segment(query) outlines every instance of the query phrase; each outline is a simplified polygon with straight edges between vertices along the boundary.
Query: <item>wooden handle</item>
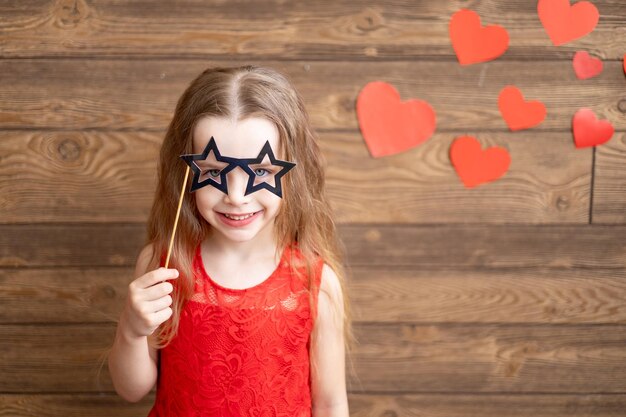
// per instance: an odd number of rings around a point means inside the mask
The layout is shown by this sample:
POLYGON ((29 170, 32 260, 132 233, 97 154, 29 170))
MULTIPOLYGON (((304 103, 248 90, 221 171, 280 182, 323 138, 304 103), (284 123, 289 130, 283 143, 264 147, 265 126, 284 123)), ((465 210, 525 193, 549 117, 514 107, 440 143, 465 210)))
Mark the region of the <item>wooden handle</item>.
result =
POLYGON ((190 168, 187 166, 184 177, 184 179, 180 194, 179 200, 178 207, 172 232, 170 240, 165 264, 165 268, 168 268, 169 262, 170 257, 175 235, 179 218, 181 208, 184 197, 188 177, 190 168))

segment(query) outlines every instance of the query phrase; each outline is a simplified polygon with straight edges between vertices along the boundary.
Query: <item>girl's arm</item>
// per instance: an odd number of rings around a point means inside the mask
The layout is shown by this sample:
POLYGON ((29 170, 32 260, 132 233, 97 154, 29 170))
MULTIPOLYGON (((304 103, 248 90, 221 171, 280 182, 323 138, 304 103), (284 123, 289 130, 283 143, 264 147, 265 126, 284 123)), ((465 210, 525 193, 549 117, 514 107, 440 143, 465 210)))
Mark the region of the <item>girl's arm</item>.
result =
POLYGON ((126 305, 121 315, 118 325, 114 342, 108 360, 109 370, 116 392, 127 401, 136 402, 142 399, 155 385, 157 378, 157 351, 148 345, 148 338, 161 323, 168 319, 171 315, 170 305, 173 299, 168 295, 172 289, 172 284, 162 281, 177 277, 177 271, 170 269, 161 268, 146 273, 152 254, 152 248, 149 244, 141 252, 138 258, 135 271, 135 279, 129 286, 129 292, 126 305))
POLYGON ((345 353, 343 329, 343 298, 339 281, 335 273, 328 265, 324 265, 318 301, 318 311, 312 335, 311 352, 311 360, 316 364, 311 368, 312 384, 312 409, 314 417, 348 417, 349 415, 345 376, 345 353))

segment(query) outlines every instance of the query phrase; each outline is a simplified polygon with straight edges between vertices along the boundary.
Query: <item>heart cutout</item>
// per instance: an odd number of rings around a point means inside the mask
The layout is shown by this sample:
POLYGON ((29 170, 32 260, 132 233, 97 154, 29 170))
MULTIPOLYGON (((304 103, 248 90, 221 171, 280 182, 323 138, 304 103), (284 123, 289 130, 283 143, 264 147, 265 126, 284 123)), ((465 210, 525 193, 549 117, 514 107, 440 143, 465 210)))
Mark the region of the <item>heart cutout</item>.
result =
POLYGON ((610 122, 606 120, 599 120, 591 109, 584 108, 577 111, 572 120, 574 141, 577 148, 591 147, 593 146, 600 145, 609 141, 613 135, 614 131, 614 128, 610 122))
POLYGON ((466 188, 471 188, 481 184, 495 180, 501 177, 509 168, 511 161, 510 155, 505 148, 497 147, 492 147, 482 150, 481 145, 475 137, 467 136, 462 136, 455 139, 450 148, 450 159, 458 175, 466 188))
POLYGON ((461 65, 468 65, 492 60, 500 56, 507 50, 509 43, 509 36, 507 31, 502 27, 497 25, 493 25, 482 27, 480 21, 480 17, 476 12, 465 9, 461 9, 452 15, 449 24, 449 34, 453 48, 461 65))
POLYGON ((376 81, 367 84, 360 92, 357 99, 356 107, 359 126, 371 155, 375 157, 379 157, 397 154, 419 145, 431 137, 436 127, 436 116, 432 107, 425 101, 413 99, 402 102, 398 91, 390 84, 380 81, 376 81))
POLYGON ((584 51, 579 51, 574 55, 573 62, 573 67, 577 78, 582 80, 591 78, 601 73, 603 69, 603 63, 601 59, 590 56, 588 52, 584 51))
POLYGON ((599 20, 599 13, 597 8, 591 3, 587 1, 581 1, 571 6, 569 0, 539 0, 537 6, 538 15, 541 22, 548 35, 555 46, 561 45, 584 36, 593 31, 599 20))
POLYGON ((533 127, 541 123, 546 118, 546 109, 544 104, 539 101, 525 101, 521 92, 516 86, 507 86, 501 90, 498 99, 498 106, 503 118, 509 127, 510 130, 514 131, 521 130, 533 127))

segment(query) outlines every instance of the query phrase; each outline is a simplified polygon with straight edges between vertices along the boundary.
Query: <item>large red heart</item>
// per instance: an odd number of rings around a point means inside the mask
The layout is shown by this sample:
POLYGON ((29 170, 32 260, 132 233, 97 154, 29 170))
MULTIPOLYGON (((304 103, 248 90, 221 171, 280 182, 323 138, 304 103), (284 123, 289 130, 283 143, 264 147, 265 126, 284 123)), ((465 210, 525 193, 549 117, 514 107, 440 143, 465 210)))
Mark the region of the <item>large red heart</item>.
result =
POLYGON ((574 141, 577 148, 581 148, 594 146, 602 144, 610 140, 614 132, 614 128, 610 122, 605 120, 598 120, 591 109, 584 108, 577 111, 573 118, 573 129, 574 141))
POLYGON ((509 36, 507 32, 503 27, 496 25, 487 26, 483 28, 480 23, 480 17, 476 12, 466 9, 462 9, 453 14, 449 23, 449 35, 460 65, 468 65, 488 61, 497 58, 507 50, 509 42, 509 36))
POLYGON ((511 161, 510 155, 505 148, 493 147, 482 150, 479 141, 470 136, 462 136, 455 139, 450 148, 449 152, 451 161, 465 187, 470 188, 500 178, 509 168, 511 161))
POLYGON ((510 130, 515 131, 529 128, 538 125, 545 119, 546 113, 546 109, 544 104, 538 101, 525 101, 521 92, 517 87, 509 85, 502 89, 499 95, 498 102, 499 109, 510 130))
POLYGON ((601 60, 597 58, 590 56, 588 52, 584 51, 579 51, 574 55, 573 62, 573 67, 577 78, 582 80, 591 78, 601 73, 603 69, 603 64, 601 60))
POLYGON ((581 1, 571 6, 569 0, 539 0, 537 6, 538 15, 541 22, 554 45, 558 46, 584 36, 593 31, 597 24, 599 19, 599 13, 596 7, 591 3, 587 1, 581 1))
POLYGON ((356 108, 360 128, 372 157, 381 157, 395 154, 405 151, 422 143, 433 135, 436 125, 436 116, 432 107, 425 101, 414 99, 401 102, 399 93, 392 85, 379 81, 367 84, 360 92, 357 99, 356 108))

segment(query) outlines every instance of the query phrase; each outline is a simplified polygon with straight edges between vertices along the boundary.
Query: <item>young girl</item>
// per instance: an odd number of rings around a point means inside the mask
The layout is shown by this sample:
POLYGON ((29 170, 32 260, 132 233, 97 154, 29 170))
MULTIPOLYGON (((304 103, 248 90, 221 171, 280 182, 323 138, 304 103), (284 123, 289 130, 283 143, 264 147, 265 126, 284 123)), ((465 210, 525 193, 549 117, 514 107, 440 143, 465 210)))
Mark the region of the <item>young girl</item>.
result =
POLYGON ((197 77, 181 96, 161 148, 156 195, 148 223, 148 244, 140 253, 109 358, 109 370, 117 393, 129 401, 140 401, 157 383, 156 400, 149 416, 337 416, 348 417, 344 359, 353 340, 338 241, 325 192, 321 156, 301 98, 285 77, 274 70, 248 66, 237 68, 210 68, 197 77), (195 170, 191 191, 185 193, 168 269, 163 267, 187 164, 195 170))

